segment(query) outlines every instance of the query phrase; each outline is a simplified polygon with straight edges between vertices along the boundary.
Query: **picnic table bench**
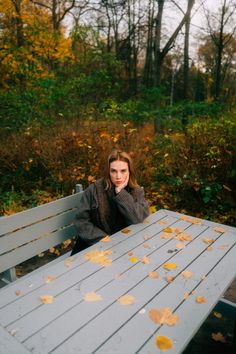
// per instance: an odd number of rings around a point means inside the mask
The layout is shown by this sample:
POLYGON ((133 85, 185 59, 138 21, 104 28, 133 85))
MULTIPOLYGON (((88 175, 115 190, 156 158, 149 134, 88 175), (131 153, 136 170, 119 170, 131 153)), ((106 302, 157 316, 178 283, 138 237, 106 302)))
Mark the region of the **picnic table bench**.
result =
POLYGON ((163 353, 156 343, 163 335, 171 340, 172 346, 168 353, 181 353, 234 279, 236 272, 236 229, 231 227, 165 210, 160 210, 147 218, 144 222, 127 228, 75 255, 48 264, 0 289, 0 354, 13 353, 84 353, 163 353), (165 323, 160 323, 149 316, 167 307, 179 319, 171 326, 165 323))

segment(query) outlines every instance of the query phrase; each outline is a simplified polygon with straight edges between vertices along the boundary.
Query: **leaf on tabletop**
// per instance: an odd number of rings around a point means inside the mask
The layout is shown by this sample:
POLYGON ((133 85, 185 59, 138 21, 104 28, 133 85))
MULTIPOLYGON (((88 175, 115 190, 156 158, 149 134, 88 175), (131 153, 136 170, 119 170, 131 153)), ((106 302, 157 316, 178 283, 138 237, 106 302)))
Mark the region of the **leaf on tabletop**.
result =
POLYGON ((222 333, 220 332, 216 333, 212 333, 212 336, 211 336, 214 341, 218 341, 224 343, 226 342, 226 340, 222 333))
POLYGON ((134 296, 130 295, 126 294, 128 295, 121 296, 117 301, 122 305, 132 305, 135 301, 135 300, 134 296))
POLYGON ((87 302, 92 302, 101 301, 102 299, 101 295, 98 294, 94 292, 88 292, 90 293, 86 293, 84 296, 84 300, 87 302))
POLYGON ((134 263, 138 261, 137 257, 133 256, 128 259, 133 263, 134 263))
POLYGON ((133 256, 134 254, 131 250, 129 253, 128 251, 128 256, 133 256))
POLYGON ((168 227, 163 230, 165 233, 173 233, 174 231, 174 229, 170 227, 168 227))
POLYGON ((176 236, 174 238, 180 241, 190 241, 192 240, 192 236, 184 233, 181 233, 176 236))
POLYGON ((199 225, 203 223, 202 222, 201 219, 192 218, 191 221, 192 225, 193 224, 199 225))
POLYGON ((40 301, 44 304, 50 304, 54 302, 54 296, 50 295, 44 295, 40 296, 40 301))
POLYGON ((165 278, 168 283, 169 283, 173 282, 174 278, 173 276, 166 276, 165 278))
POLYGON ((187 298, 188 300, 189 294, 188 292, 185 292, 183 297, 185 301, 187 298))
POLYGON ((100 240, 100 242, 107 243, 111 241, 110 235, 109 237, 108 235, 104 237, 100 240))
POLYGON ((207 244, 212 244, 215 240, 214 239, 204 238, 203 237, 202 241, 207 244))
POLYGON ((164 220, 161 220, 157 222, 161 225, 166 225, 168 222, 164 220))
POLYGON ((207 302, 205 297, 203 296, 198 296, 195 301, 200 304, 205 303, 207 302))
POLYGON ((146 241, 150 239, 151 238, 147 235, 144 235, 143 239, 146 241))
POLYGON ((150 260, 147 256, 143 256, 145 257, 142 257, 141 262, 144 264, 150 264, 150 260))
POLYGON ((214 231, 221 233, 225 233, 227 231, 222 227, 216 227, 215 226, 214 231))
POLYGON ((160 239, 168 239, 166 240, 173 238, 175 234, 174 234, 163 232, 160 237, 162 238, 160 239))
POLYGON ((127 234, 130 232, 131 232, 131 230, 127 228, 123 228, 121 231, 122 233, 127 234))
POLYGON ((180 218, 180 220, 189 221, 192 219, 190 217, 186 215, 182 215, 180 218))
POLYGON ((71 239, 69 239, 62 242, 62 249, 66 249, 72 242, 71 239))
POLYGON ((188 279, 192 277, 192 272, 188 271, 184 271, 180 274, 186 279, 188 279))
POLYGON ((214 317, 218 318, 218 319, 222 318, 222 314, 218 312, 214 311, 213 313, 214 317))
POLYGON ((112 250, 110 250, 100 251, 96 249, 89 252, 84 255, 85 259, 92 263, 100 264, 101 265, 107 267, 105 266, 109 266, 112 264, 112 260, 107 256, 110 255, 112 252, 112 250))
POLYGON ((151 247, 148 243, 144 243, 143 246, 145 248, 150 249, 151 247))
POLYGON ((47 276, 47 278, 45 280, 46 283, 49 283, 55 280, 57 278, 54 276, 51 275, 47 276))
POLYGON ((72 264, 73 260, 70 258, 69 258, 64 261, 64 265, 68 268, 70 268, 72 264))
POLYGON ((224 250, 229 247, 228 246, 228 245, 222 245, 217 248, 220 250, 224 250))
POLYGON ((178 249, 182 249, 186 247, 184 243, 178 243, 178 245, 177 243, 175 247, 178 249))
POLYGON ((159 276, 158 272, 154 271, 153 272, 149 272, 149 276, 151 279, 155 279, 159 278, 159 276))
POLYGON ((16 296, 21 296, 22 294, 21 290, 16 290, 15 292, 16 296))
POLYGON ((168 270, 173 269, 174 269, 178 266, 176 264, 172 263, 165 263, 163 266, 163 268, 168 270))
POLYGON ((156 339, 156 344, 159 349, 164 350, 168 350, 172 348, 173 346, 173 342, 169 337, 165 336, 157 336, 156 339))
POLYGON ((207 251, 212 251, 213 249, 213 247, 212 246, 208 246, 207 249, 207 251))
POLYGON ((176 234, 182 233, 185 231, 181 228, 175 228, 174 231, 176 234))
POLYGON ((179 316, 175 314, 173 314, 172 310, 168 307, 166 307, 159 310, 154 308, 149 311, 149 316, 152 321, 157 324, 166 324, 170 326, 174 326, 179 320, 179 316))

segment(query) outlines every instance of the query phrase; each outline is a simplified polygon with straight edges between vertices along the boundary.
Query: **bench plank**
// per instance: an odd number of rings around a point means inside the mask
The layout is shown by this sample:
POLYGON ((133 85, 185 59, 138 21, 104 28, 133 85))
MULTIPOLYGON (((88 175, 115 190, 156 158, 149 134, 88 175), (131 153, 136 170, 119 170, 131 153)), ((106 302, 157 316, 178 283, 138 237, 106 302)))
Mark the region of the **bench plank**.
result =
POLYGON ((22 345, 11 335, 6 331, 3 329, 1 325, 0 326, 0 354, 29 354, 30 352, 22 345))

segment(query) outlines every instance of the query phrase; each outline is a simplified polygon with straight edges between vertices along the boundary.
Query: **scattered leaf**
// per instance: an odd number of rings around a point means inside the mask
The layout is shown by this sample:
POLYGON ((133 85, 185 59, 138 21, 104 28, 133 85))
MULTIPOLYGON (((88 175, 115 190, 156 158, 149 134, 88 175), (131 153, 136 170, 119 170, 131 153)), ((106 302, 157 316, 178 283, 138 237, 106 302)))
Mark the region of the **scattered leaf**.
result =
POLYGON ((18 296, 22 295, 22 292, 20 290, 16 290, 15 292, 16 296, 18 296))
POLYGON ((168 283, 169 283, 173 282, 174 278, 173 276, 166 276, 165 278, 168 283))
POLYGON ((182 249, 186 247, 184 243, 178 243, 178 245, 177 243, 175 247, 178 249, 182 249))
POLYGON ((199 219, 193 218, 192 220, 191 218, 191 223, 194 224, 198 225, 202 224, 202 223, 201 219, 199 219))
POLYGON ((164 220, 161 220, 157 222, 161 225, 166 225, 168 222, 164 220))
POLYGON ((110 266, 112 264, 112 260, 107 256, 110 255, 112 252, 112 250, 110 250, 100 251, 95 249, 89 252, 84 255, 85 259, 93 263, 99 264, 106 267, 106 266, 110 266))
POLYGON ((185 292, 183 297, 185 301, 187 298, 188 300, 189 294, 188 292, 185 292))
POLYGON ((222 314, 218 312, 215 312, 214 310, 213 314, 215 317, 219 319, 222 318, 222 314))
POLYGON ((54 247, 50 247, 49 251, 50 253, 54 253, 55 252, 55 248, 54 247))
POLYGON ((143 239, 146 241, 150 239, 151 238, 147 235, 144 235, 143 239))
POLYGON ((170 227, 168 227, 163 230, 165 233, 173 233, 174 231, 175 230, 170 227))
POLYGON ((44 295, 40 296, 40 301, 45 304, 50 304, 54 302, 54 296, 50 295, 44 295))
POLYGON ((202 241, 207 244, 212 244, 215 240, 214 239, 204 238, 203 237, 202 241))
POLYGON ((46 283, 49 283, 55 280, 57 278, 54 276, 49 276, 51 275, 47 276, 47 278, 45 280, 46 283))
POLYGON ((196 298, 196 302, 200 304, 202 303, 206 303, 206 298, 203 296, 199 296, 196 298))
POLYGON ((166 240, 173 238, 174 236, 174 234, 163 232, 160 237, 162 239, 168 239, 166 240))
POLYGON ((218 341, 224 343, 226 342, 226 340, 222 333, 220 332, 216 333, 212 333, 212 339, 216 341, 218 341))
POLYGON ((88 292, 90 293, 86 293, 84 296, 84 300, 87 302, 92 302, 101 301, 102 299, 101 295, 99 295, 94 292, 88 292))
POLYGON ((208 248, 207 246, 207 251, 212 251, 213 249, 212 245, 211 247, 210 245, 208 248))
POLYGON ((184 230, 181 228, 175 228, 174 231, 176 234, 181 233, 183 233, 184 230))
POLYGON ((149 277, 153 279, 155 279, 159 278, 159 276, 158 272, 154 271, 153 272, 149 272, 149 277))
POLYGON ((157 324, 166 324, 170 326, 172 326, 176 324, 179 320, 179 316, 174 314, 173 314, 172 310, 168 307, 166 307, 159 310, 157 309, 151 309, 149 312, 149 316, 152 321, 157 324))
POLYGON ((135 302, 135 298, 131 295, 127 295, 129 294, 122 296, 118 299, 118 302, 122 305, 131 305, 135 302))
POLYGON ((149 249, 152 247, 147 243, 144 243, 143 246, 144 248, 149 249))
POLYGON ((220 250, 224 250, 229 247, 228 246, 228 245, 222 245, 217 248, 220 250))
POLYGON ((128 256, 133 256, 134 255, 133 252, 129 251, 131 252, 128 252, 128 256))
POLYGON ((62 249, 65 249, 69 247, 67 246, 70 246, 72 242, 71 239, 69 239, 62 242, 62 249))
POLYGON ((168 270, 173 269, 177 267, 177 265, 173 263, 165 263, 163 266, 163 268, 168 270))
POLYGON ((122 233, 127 234, 130 232, 131 232, 131 230, 127 228, 123 228, 121 231, 122 233))
POLYGON ((138 261, 137 257, 133 256, 128 259, 133 263, 134 263, 138 261))
POLYGON ((100 242, 107 243, 111 241, 110 235, 109 237, 108 235, 104 237, 100 240, 100 242))
POLYGON ((215 226, 214 231, 221 233, 225 233, 227 231, 222 227, 216 227, 215 226))
POLYGON ((43 253, 38 254, 38 257, 42 258, 43 256, 44 258, 45 253, 41 252, 43 253))
POLYGON ((64 261, 64 265, 68 268, 70 268, 72 264, 72 261, 74 261, 70 258, 69 258, 64 261))
POLYGON ((168 350, 172 348, 173 347, 173 343, 171 339, 166 336, 157 336, 156 339, 156 344, 159 349, 164 350, 168 350))
POLYGON ((184 278, 187 279, 191 278, 192 276, 192 272, 188 271, 184 271, 181 273, 184 278))
POLYGON ((184 233, 181 233, 176 236, 174 238, 180 241, 190 241, 192 240, 192 236, 184 233))
POLYGON ((144 264, 150 264, 150 260, 147 256, 143 256, 145 257, 142 257, 141 262, 144 264))

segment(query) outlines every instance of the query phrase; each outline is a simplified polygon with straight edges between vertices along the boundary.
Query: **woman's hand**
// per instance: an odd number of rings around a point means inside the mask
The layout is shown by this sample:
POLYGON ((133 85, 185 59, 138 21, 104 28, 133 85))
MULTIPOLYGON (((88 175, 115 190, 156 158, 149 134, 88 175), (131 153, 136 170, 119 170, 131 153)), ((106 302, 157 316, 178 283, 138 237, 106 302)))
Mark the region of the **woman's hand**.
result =
POLYGON ((125 180, 122 184, 117 187, 115 187, 115 191, 117 194, 128 185, 129 179, 129 174, 127 174, 127 176, 125 180))

